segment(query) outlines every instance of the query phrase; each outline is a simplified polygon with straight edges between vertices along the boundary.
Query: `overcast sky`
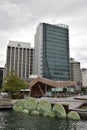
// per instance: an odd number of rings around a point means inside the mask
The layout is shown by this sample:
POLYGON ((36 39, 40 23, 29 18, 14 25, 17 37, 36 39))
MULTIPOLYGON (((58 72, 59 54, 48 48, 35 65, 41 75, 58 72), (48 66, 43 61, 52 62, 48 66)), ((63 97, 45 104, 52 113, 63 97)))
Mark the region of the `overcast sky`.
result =
POLYGON ((69 26, 69 31, 70 51, 70 57, 72 57, 76 60, 81 62, 81 67, 86 67, 87 69, 87 0, 0 0, 0 67, 4 67, 4 66, 6 62, 6 50, 9 40, 20 41, 28 42, 32 44, 33 47, 34 43, 34 37, 36 30, 37 25, 41 22, 47 22, 51 24, 56 24, 60 23, 65 24, 69 26))

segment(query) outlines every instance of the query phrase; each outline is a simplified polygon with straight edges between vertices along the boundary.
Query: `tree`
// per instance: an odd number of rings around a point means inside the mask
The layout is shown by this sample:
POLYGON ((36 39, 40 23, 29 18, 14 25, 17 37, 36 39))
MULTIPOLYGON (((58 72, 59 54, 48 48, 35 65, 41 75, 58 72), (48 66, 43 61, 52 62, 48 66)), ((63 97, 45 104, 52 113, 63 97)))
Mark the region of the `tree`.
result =
POLYGON ((63 96, 66 96, 67 92, 67 88, 63 88, 63 91, 62 92, 64 93, 63 96))
POLYGON ((67 91, 67 88, 63 88, 63 91, 66 95, 67 91))
POLYGON ((87 90, 86 92, 86 88, 82 88, 81 91, 83 94, 86 94, 87 90))
POLYGON ((21 89, 25 89, 27 86, 25 82, 20 78, 12 72, 10 73, 9 74, 4 80, 4 91, 8 92, 13 93, 19 92, 21 89))

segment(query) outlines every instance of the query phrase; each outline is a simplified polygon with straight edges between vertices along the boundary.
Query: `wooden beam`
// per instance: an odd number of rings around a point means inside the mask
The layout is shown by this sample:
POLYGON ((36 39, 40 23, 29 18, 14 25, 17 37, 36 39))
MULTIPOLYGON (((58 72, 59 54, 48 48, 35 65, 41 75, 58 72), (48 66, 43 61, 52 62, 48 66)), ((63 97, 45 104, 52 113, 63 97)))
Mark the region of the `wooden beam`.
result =
POLYGON ((44 93, 39 84, 38 85, 38 86, 42 95, 44 96, 44 93))

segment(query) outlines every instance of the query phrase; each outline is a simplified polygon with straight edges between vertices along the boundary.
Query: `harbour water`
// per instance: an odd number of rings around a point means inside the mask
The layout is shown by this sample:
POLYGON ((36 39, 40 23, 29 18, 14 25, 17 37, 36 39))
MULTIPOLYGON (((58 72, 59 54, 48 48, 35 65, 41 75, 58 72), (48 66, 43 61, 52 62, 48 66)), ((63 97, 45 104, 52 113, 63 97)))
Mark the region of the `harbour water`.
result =
POLYGON ((87 120, 73 121, 64 120, 60 120, 55 118, 51 118, 47 117, 39 116, 30 115, 22 113, 18 113, 13 111, 0 111, 0 130, 87 130, 87 120))

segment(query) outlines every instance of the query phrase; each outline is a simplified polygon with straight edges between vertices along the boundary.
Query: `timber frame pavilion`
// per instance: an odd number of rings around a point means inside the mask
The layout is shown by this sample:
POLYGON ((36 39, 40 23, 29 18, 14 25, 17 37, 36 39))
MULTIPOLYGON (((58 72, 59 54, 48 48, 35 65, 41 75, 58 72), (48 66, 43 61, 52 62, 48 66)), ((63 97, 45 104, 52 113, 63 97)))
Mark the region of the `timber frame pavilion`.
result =
POLYGON ((47 93, 49 89, 54 88, 61 88, 59 87, 65 88, 63 87, 68 88, 73 88, 74 87, 75 88, 77 84, 77 82, 75 81, 58 81, 50 80, 45 78, 39 77, 37 77, 37 78, 31 81, 30 84, 30 96, 33 97, 39 97, 40 95, 40 97, 45 95, 46 93, 46 91, 47 93))

